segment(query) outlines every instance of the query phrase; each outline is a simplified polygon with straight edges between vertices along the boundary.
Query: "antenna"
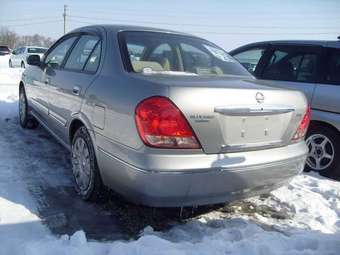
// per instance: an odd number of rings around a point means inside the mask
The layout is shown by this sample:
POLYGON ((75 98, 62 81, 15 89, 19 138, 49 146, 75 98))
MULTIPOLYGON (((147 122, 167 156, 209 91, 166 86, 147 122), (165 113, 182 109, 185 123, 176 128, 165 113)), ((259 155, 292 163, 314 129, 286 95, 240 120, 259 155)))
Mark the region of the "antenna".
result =
POLYGON ((64 23, 63 21, 64 25, 64 35, 66 32, 66 23, 67 11, 67 7, 69 6, 65 5, 64 6, 63 19, 64 23))

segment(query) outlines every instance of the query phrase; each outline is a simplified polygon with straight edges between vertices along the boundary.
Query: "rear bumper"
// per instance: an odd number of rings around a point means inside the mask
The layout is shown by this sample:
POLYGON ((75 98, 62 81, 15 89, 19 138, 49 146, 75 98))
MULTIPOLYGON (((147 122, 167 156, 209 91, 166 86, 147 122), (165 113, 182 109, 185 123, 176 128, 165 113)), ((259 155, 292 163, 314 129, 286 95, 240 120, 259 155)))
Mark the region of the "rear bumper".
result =
MULTIPOLYGON (((200 168, 197 164, 192 164, 195 168, 180 168, 182 162, 185 167, 189 156, 164 155, 164 162, 173 166, 178 168, 169 170, 169 165, 164 166, 164 169, 160 168, 150 170, 134 166, 115 157, 100 148, 98 152, 98 161, 103 181, 106 185, 135 203, 158 207, 170 207, 200 205, 227 202, 268 192, 286 183, 293 177, 301 172, 304 167, 307 151, 307 145, 303 142, 282 148, 250 152, 212 155, 200 155, 199 162, 204 162, 200 168), (264 156, 268 159, 261 161, 264 156)), ((157 165, 161 166, 160 158, 157 156, 157 165)))

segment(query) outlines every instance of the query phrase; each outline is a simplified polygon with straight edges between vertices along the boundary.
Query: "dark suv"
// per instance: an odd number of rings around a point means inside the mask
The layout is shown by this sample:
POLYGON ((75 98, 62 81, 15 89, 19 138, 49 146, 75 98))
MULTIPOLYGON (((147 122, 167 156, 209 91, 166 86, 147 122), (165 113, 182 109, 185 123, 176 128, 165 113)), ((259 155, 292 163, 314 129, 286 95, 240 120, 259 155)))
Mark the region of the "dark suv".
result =
POLYGON ((283 88, 297 89, 305 93, 312 108, 312 120, 307 139, 307 144, 309 147, 309 155, 307 161, 306 170, 312 170, 319 171, 329 176, 340 176, 340 41, 269 41, 249 44, 236 49, 229 53, 259 79, 268 80, 268 85, 283 88))
POLYGON ((0 56, 7 55, 9 55, 11 52, 10 48, 6 46, 1 46, 0 44, 0 56))

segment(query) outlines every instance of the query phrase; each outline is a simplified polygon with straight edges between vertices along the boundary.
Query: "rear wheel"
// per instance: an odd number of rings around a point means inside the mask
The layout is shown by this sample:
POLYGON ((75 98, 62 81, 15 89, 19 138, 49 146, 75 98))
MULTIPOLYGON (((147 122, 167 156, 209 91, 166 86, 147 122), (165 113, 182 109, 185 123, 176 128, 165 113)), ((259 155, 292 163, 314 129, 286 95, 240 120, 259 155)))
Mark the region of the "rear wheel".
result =
POLYGON ((73 175, 75 179, 76 189, 79 194, 84 200, 95 201, 99 201, 104 199, 104 188, 101 179, 95 155, 94 148, 91 138, 87 130, 84 126, 81 126, 76 132, 73 138, 72 143, 72 165, 73 175))
POLYGON ((306 142, 309 149, 309 153, 307 159, 306 170, 316 171, 325 176, 332 177, 340 177, 340 137, 339 133, 335 130, 327 126, 321 125, 311 125, 311 126, 308 132, 306 142))
POLYGON ((27 99, 25 91, 23 87, 20 87, 19 94, 19 118, 20 124, 22 128, 33 129, 37 127, 38 125, 38 123, 36 119, 34 119, 34 117, 29 114, 28 109, 27 99))

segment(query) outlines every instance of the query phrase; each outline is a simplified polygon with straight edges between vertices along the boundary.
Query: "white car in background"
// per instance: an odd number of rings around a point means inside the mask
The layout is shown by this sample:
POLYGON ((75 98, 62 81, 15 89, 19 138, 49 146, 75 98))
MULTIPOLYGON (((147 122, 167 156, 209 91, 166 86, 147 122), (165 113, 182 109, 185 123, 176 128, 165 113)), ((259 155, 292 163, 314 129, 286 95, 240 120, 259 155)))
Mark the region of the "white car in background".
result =
POLYGON ((40 59, 47 50, 48 49, 44 47, 30 46, 23 46, 25 47, 20 47, 13 50, 9 60, 9 67, 18 67, 25 68, 27 65, 27 60, 28 56, 33 55, 39 55, 40 57, 40 59))

